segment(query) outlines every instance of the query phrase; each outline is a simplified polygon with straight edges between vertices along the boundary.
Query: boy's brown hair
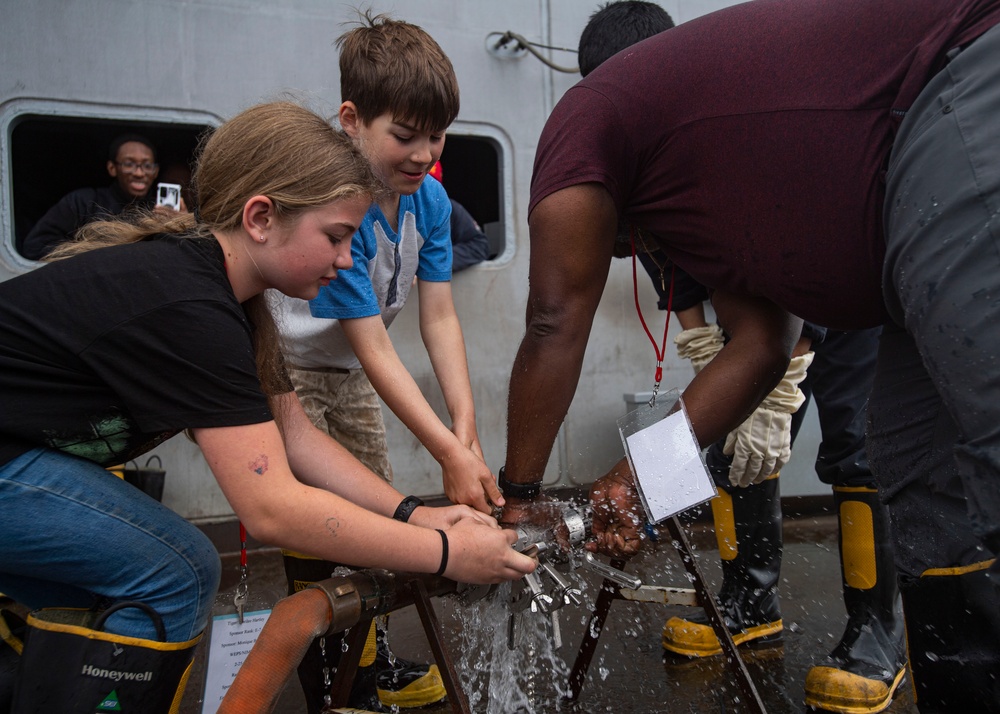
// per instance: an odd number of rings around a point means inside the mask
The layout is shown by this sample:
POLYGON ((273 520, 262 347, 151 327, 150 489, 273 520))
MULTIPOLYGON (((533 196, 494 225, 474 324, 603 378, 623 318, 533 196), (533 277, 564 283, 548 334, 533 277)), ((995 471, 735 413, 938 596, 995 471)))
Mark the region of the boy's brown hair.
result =
POLYGON ((370 10, 365 12, 359 25, 338 38, 337 45, 340 51, 341 101, 352 101, 356 107, 359 119, 368 125, 381 114, 390 113, 394 120, 408 123, 418 130, 434 132, 445 131, 459 113, 459 88, 452 63, 437 43, 420 27, 382 15, 372 16, 370 10))

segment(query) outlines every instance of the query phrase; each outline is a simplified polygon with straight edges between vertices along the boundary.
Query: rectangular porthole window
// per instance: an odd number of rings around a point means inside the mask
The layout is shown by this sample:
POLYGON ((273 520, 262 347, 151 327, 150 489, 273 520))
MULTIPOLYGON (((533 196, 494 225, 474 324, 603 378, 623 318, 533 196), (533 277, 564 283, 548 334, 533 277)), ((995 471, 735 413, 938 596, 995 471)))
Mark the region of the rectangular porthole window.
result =
POLYGON ((189 187, 191 166, 200 136, 220 122, 213 116, 203 113, 83 106, 59 102, 23 101, 9 104, 0 116, 3 156, 0 197, 0 280, 30 269, 36 264, 22 254, 23 241, 42 217, 66 195, 75 190, 110 186, 113 180, 108 171, 108 148, 117 136, 138 133, 155 146, 158 173, 150 188, 155 195, 157 183, 179 184, 188 208, 193 208, 189 187))
MULTIPOLYGON (((513 221, 511 216, 512 172, 509 162, 510 153, 505 136, 492 127, 478 125, 472 126, 457 122, 449 131, 441 159, 442 183, 450 198, 460 204, 481 228, 488 241, 487 256, 481 264, 488 265, 506 262, 513 253, 513 221)), ((456 246, 456 262, 459 258, 460 248, 456 246)))

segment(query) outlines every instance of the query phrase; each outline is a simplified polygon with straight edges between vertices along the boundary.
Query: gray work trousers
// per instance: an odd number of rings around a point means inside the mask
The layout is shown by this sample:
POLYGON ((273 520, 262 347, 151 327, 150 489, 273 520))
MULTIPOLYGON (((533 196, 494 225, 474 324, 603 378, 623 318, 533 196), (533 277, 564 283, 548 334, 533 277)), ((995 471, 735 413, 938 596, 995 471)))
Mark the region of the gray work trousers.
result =
MULTIPOLYGON (((1000 553, 1000 219, 1000 29, 998 25, 953 56, 945 68, 932 78, 903 120, 891 154, 884 216, 887 254, 882 282, 887 306, 895 324, 886 327, 880 342, 877 371, 869 409, 868 456, 891 517, 901 584, 929 570, 984 562, 1000 553)), ((992 569, 993 578, 1000 582, 1000 561, 992 569)))

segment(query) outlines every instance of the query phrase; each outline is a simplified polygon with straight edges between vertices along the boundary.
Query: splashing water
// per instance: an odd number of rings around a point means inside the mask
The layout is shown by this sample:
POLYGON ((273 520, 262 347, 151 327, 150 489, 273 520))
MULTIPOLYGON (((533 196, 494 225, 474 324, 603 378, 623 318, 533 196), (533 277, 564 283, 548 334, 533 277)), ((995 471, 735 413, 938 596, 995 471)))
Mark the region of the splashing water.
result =
POLYGON ((508 632, 510 583, 505 583, 484 600, 457 610, 459 629, 458 655, 455 659, 461 685, 469 698, 470 707, 483 712, 481 704, 485 703, 487 714, 503 714, 513 711, 529 714, 550 712, 556 709, 559 701, 567 693, 568 665, 554 651, 547 625, 547 616, 527 610, 515 615, 514 649, 508 647, 508 632))

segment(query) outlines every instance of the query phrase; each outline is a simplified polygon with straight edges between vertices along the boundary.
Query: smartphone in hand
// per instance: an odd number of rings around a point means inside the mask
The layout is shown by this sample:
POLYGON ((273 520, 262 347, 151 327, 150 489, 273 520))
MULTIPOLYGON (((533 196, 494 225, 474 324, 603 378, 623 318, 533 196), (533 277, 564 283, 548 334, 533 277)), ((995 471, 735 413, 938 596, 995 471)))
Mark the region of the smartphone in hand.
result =
POLYGON ((181 193, 181 185, 168 183, 158 183, 157 188, 156 206, 168 206, 175 211, 180 211, 181 193))

